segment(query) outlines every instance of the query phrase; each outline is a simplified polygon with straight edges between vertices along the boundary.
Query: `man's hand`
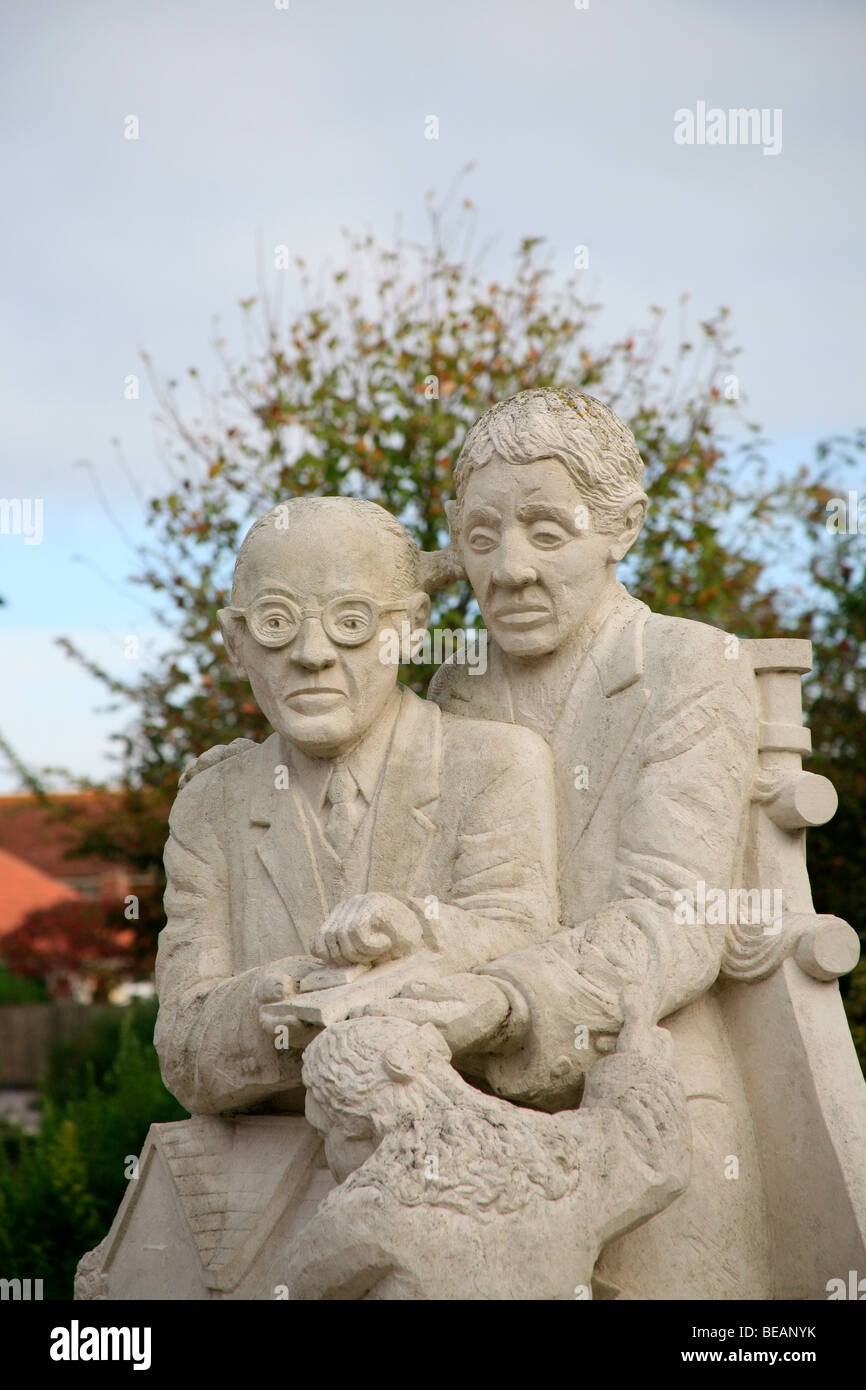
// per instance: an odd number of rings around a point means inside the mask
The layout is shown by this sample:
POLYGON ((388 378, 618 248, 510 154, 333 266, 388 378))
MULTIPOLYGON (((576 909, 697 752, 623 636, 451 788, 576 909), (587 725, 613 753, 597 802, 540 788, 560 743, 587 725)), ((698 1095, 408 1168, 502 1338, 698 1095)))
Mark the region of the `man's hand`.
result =
POLYGON ((405 985, 399 996, 354 1010, 355 1015, 387 1014, 418 1024, 432 1023, 439 1029, 454 1055, 482 1049, 497 1035, 506 1023, 510 1009, 509 998, 491 977, 467 973, 454 975, 433 983, 418 982, 405 985))
POLYGON ((398 900, 383 893, 375 892, 351 898, 340 904, 330 915, 313 942, 312 951, 317 958, 332 964, 371 964, 411 955, 424 944, 420 923, 412 910, 398 900))
POLYGON ((320 963, 311 957, 287 957, 276 961, 261 970, 255 987, 254 996, 258 1007, 259 1023, 271 1041, 275 1043, 278 1036, 285 1041, 280 1044, 301 1050, 316 1036, 319 1030, 290 1017, 283 1016, 280 1011, 271 1007, 297 995, 299 981, 313 969, 320 968, 320 963))
POLYGON ((292 996, 297 992, 298 984, 311 970, 319 968, 319 962, 311 957, 291 956, 280 959, 261 969, 255 988, 255 1000, 260 1005, 279 1002, 292 996))

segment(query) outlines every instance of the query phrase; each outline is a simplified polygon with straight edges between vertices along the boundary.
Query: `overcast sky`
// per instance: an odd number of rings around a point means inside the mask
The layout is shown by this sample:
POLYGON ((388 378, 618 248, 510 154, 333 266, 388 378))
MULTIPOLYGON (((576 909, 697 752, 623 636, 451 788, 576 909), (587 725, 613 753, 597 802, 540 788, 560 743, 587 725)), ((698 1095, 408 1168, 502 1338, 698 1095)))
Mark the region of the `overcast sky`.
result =
POLYGON ((743 351, 739 367, 749 415, 766 426, 782 468, 792 467, 816 436, 864 424, 864 97, 866 12, 860 0, 714 0, 592 0, 581 10, 570 0, 366 0, 287 0, 141 0, 137 4, 41 1, 38 5, 5 5, 2 16, 2 322, 0 407, 3 429, 0 496, 44 499, 43 543, 0 534, 2 677, 0 728, 27 760, 104 773, 107 734, 119 717, 94 714, 101 689, 58 653, 52 638, 66 633, 121 673, 124 634, 149 635, 146 596, 122 583, 134 559, 102 509, 80 460, 89 460, 118 519, 134 539, 141 534, 141 507, 116 465, 109 440, 117 436, 144 492, 163 481, 152 438, 153 398, 125 401, 122 385, 146 347, 165 375, 209 364, 212 316, 233 322, 237 299, 254 291, 256 234, 312 261, 339 245, 341 227, 389 236, 400 213, 408 231, 421 230, 425 191, 444 192, 469 159, 477 164, 466 185, 496 266, 526 233, 548 238, 554 268, 568 275, 577 243, 589 247, 592 283, 614 334, 639 326, 649 303, 669 305, 689 290, 697 314, 728 304, 743 351), (757 145, 675 143, 675 111, 765 108, 777 154, 757 145), (123 138, 128 116, 139 121, 139 139, 123 138), (439 139, 424 138, 428 116, 438 117, 439 139))

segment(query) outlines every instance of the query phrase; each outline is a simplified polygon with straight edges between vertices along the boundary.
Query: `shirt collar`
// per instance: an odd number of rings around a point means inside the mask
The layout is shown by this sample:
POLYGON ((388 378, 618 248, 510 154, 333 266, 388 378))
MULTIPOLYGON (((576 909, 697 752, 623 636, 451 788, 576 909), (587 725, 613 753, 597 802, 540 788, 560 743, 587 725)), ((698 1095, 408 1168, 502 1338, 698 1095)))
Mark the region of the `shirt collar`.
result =
POLYGON ((320 810, 324 807, 327 789, 334 768, 341 763, 347 768, 368 805, 372 802, 380 781, 400 703, 400 691, 399 686, 382 712, 366 735, 343 759, 321 759, 310 757, 294 745, 283 743, 288 759, 313 806, 320 810))

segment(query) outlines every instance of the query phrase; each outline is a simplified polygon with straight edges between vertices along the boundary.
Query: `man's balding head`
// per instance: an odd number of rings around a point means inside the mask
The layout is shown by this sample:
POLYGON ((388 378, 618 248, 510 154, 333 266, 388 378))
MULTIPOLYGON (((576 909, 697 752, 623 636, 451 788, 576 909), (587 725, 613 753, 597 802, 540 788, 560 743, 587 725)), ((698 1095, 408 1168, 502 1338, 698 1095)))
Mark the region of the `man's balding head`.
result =
POLYGON ((362 590, 382 599, 413 593, 418 587, 418 547, 406 528, 378 504, 367 500, 338 497, 299 497, 279 504, 252 524, 243 541, 236 560, 232 589, 232 604, 244 607, 255 595, 253 591, 263 571, 276 579, 285 563, 291 563, 293 554, 302 558, 311 544, 333 557, 335 580, 340 576, 356 576, 362 590))

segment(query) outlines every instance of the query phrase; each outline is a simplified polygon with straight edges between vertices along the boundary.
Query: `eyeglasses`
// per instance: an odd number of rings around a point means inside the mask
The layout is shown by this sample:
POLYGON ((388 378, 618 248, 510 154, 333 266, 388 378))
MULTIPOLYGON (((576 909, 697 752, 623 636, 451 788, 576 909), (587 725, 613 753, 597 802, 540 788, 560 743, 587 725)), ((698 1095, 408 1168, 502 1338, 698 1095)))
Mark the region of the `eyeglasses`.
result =
POLYGON ((337 596, 320 608, 302 608, 283 594, 262 595, 245 608, 229 607, 221 611, 236 617, 243 617, 251 633, 260 644, 272 648, 279 648, 287 645, 295 639, 304 620, 310 617, 319 618, 328 637, 339 646, 358 646, 369 640, 375 634, 382 613, 407 607, 411 596, 382 603, 364 595, 337 596))

